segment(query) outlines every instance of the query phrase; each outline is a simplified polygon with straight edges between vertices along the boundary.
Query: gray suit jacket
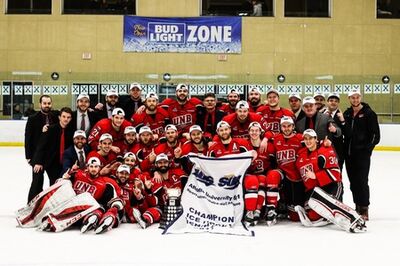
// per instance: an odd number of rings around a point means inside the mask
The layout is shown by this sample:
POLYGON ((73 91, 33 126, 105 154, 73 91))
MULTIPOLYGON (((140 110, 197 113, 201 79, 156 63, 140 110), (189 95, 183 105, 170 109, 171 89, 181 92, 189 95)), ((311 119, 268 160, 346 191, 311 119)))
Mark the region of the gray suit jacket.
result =
MULTIPOLYGON (((340 137, 342 134, 340 127, 338 127, 334 120, 328 115, 320 112, 317 112, 315 121, 314 130, 316 131, 318 140, 323 140, 327 135, 330 140, 333 140, 332 136, 333 137, 340 137), (328 128, 330 123, 331 123, 335 126, 337 130, 335 134, 329 132, 328 128)), ((306 125, 307 118, 305 115, 304 117, 297 121, 296 122, 296 131, 299 133, 303 133, 308 127, 308 125, 306 125)))

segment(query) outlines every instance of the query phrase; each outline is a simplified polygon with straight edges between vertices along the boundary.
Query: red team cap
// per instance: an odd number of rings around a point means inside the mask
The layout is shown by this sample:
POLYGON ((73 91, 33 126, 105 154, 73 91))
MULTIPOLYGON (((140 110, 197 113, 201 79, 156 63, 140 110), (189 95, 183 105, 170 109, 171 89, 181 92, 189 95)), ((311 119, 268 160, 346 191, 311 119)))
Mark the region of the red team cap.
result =
POLYGON ((127 165, 121 164, 123 165, 121 165, 117 168, 117 172, 124 172, 124 171, 128 173, 129 175, 130 173, 130 167, 127 165))
POLYGON ((203 132, 201 127, 198 125, 192 125, 189 130, 189 133, 191 133, 196 130, 201 131, 199 132, 203 132))
POLYGON ((152 92, 151 92, 147 94, 145 99, 151 98, 155 98, 157 101, 159 99, 156 93, 152 92))
POLYGON ((130 90, 131 90, 135 88, 140 89, 138 90, 142 90, 141 85, 139 83, 133 82, 135 83, 130 84, 130 90))
POLYGON ((77 138, 75 137, 81 136, 85 138, 86 138, 86 134, 85 131, 81 130, 76 130, 74 133, 73 138, 77 138))
POLYGON ((157 156, 155 162, 157 162, 163 160, 169 161, 169 159, 167 155, 163 153, 162 153, 158 155, 157 156))
POLYGON ((305 104, 315 104, 315 99, 313 97, 309 96, 308 96, 304 98, 302 103, 303 107, 305 104))
POLYGON ((77 101, 78 101, 84 98, 88 99, 90 102, 90 97, 86 94, 79 94, 78 98, 77 96, 77 101))
POLYGON ((188 88, 186 84, 181 83, 176 86, 176 91, 178 91, 180 89, 187 89, 188 88))
POLYGON ((279 98, 279 93, 276 89, 272 88, 268 90, 266 94, 267 96, 271 93, 275 93, 279 98))
POLYGON ((292 118, 288 116, 283 116, 280 121, 280 124, 288 123, 290 124, 294 124, 294 122, 292 118))
POLYGON ((139 131, 139 135, 146 132, 151 133, 152 133, 152 131, 150 127, 146 126, 142 126, 139 131))
POLYGON ((169 130, 173 130, 178 131, 175 125, 171 124, 168 124, 165 128, 165 132, 169 130))
POLYGON ((317 138, 317 136, 316 132, 312 129, 308 129, 303 132, 303 137, 307 135, 313 137, 317 138))
POLYGON ((119 97, 119 96, 116 90, 112 89, 111 89, 107 92, 106 97, 113 96, 115 96, 119 97))
POLYGON ((236 105, 236 109, 249 109, 249 105, 246 101, 243 100, 239 101, 236 105))
POLYGON ((96 157, 92 157, 88 159, 87 163, 88 167, 90 165, 101 166, 101 164, 100 160, 96 157))
POLYGON ((119 108, 115 108, 112 112, 112 116, 117 115, 125 116, 125 111, 124 113, 123 109, 119 108))
POLYGON ((100 142, 105 141, 103 140, 110 139, 112 142, 113 140, 112 136, 108 133, 105 133, 101 135, 99 141, 100 142))
POLYGON ((251 122, 249 125, 248 130, 250 130, 250 128, 255 127, 259 128, 261 132, 265 132, 264 131, 261 126, 260 123, 256 122, 251 122))
POLYGON ((124 134, 133 133, 137 133, 135 127, 131 126, 129 126, 124 129, 124 134))
POLYGON ((217 130, 223 127, 230 127, 230 124, 225 121, 220 121, 217 125, 217 129, 216 127, 217 130))
POLYGON ((125 153, 123 157, 124 159, 129 158, 134 158, 135 161, 136 159, 136 157, 134 153, 132 152, 128 152, 126 153, 125 153))

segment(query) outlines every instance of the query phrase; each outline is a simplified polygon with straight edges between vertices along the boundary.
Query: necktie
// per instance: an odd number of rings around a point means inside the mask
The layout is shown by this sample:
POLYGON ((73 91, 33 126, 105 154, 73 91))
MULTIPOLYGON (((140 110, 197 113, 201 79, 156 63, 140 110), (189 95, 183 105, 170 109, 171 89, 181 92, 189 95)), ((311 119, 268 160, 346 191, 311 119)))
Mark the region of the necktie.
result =
POLYGON ((138 108, 138 103, 136 100, 134 103, 134 110, 135 114, 138 108))
POLYGON ((50 124, 49 115, 47 115, 49 114, 45 115, 45 120, 46 120, 45 124, 48 125, 50 124))
POLYGON ((83 155, 83 151, 81 150, 78 152, 79 154, 78 162, 79 166, 80 169, 84 169, 85 167, 85 161, 83 155))
POLYGON ((65 143, 64 136, 64 128, 62 128, 61 136, 60 141, 60 163, 62 163, 64 148, 65 143))
POLYGON ((85 116, 84 112, 81 116, 81 127, 80 125, 81 128, 80 129, 84 131, 86 131, 85 128, 86 128, 85 121, 85 116))
POLYGON ((314 129, 314 122, 312 117, 310 118, 309 127, 310 129, 314 129))

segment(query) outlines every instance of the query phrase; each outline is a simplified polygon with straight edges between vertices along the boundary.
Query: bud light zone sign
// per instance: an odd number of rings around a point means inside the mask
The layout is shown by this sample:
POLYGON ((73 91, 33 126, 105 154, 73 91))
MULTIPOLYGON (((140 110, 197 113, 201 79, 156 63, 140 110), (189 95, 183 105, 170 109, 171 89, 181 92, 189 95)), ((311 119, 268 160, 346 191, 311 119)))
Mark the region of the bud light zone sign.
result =
POLYGON ((124 16, 124 41, 123 48, 124 52, 171 52, 194 53, 241 53, 241 34, 242 28, 241 17, 206 17, 184 18, 158 18, 130 16, 124 16))

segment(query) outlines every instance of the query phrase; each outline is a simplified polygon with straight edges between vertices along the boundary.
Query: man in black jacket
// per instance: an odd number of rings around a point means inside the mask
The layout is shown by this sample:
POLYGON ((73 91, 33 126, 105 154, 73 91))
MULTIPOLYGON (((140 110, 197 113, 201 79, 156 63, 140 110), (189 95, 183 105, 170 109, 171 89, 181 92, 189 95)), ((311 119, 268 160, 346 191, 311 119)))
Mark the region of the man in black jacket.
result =
POLYGON ((31 162, 34 174, 28 197, 28 202, 43 190, 43 173, 45 170, 49 178, 50 185, 54 184, 56 180, 61 176, 62 164, 62 156, 65 149, 69 147, 72 143, 73 132, 68 125, 70 123, 72 115, 72 109, 65 107, 60 110, 59 123, 54 124, 49 126, 47 130, 41 134, 37 148, 31 162))
POLYGON ((226 115, 223 111, 216 109, 217 100, 215 93, 206 93, 204 97, 203 104, 204 106, 199 107, 197 111, 197 119, 196 124, 200 126, 203 130, 204 137, 211 137, 215 134, 217 125, 222 119, 226 115))
POLYGON ((121 96, 120 102, 120 106, 125 112, 125 118, 129 121, 136 112, 140 106, 144 105, 141 94, 142 90, 140 84, 136 83, 131 83, 129 91, 129 95, 127 96, 121 96))
POLYGON ((361 102, 361 94, 359 90, 352 90, 348 95, 351 106, 344 113, 345 125, 344 123, 345 149, 345 158, 346 168, 350 183, 350 188, 353 195, 353 200, 356 205, 357 212, 367 221, 369 217, 368 210, 370 193, 369 192, 368 178, 370 166, 370 160, 372 152, 376 144, 378 144, 380 140, 380 131, 377 116, 367 103, 361 102))
MULTIPOLYGON (((40 111, 29 117, 25 129, 25 140, 24 144, 25 148, 25 157, 28 163, 33 167, 34 165, 32 162, 33 157, 38 146, 38 143, 43 130, 47 130, 48 126, 58 123, 58 115, 56 111, 52 111, 52 100, 50 96, 46 95, 42 95, 39 100, 40 106, 40 111)), ((32 184, 38 181, 43 180, 43 172, 36 173, 32 172, 32 184)), ((29 201, 33 198, 29 197, 29 201)))
POLYGON ((73 145, 72 145, 64 151, 63 158, 62 174, 64 174, 67 170, 72 168, 75 163, 79 168, 80 169, 84 169, 86 166, 86 162, 88 152, 89 154, 90 148, 87 144, 87 137, 84 131, 82 130, 77 130, 74 132, 73 139, 73 145))
POLYGON ((68 124, 72 127, 72 131, 81 130, 85 131, 86 135, 88 135, 92 127, 97 123, 98 119, 98 118, 95 112, 89 110, 90 103, 90 99, 88 95, 84 94, 80 94, 77 98, 77 110, 72 113, 72 120, 70 124, 68 124))

